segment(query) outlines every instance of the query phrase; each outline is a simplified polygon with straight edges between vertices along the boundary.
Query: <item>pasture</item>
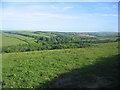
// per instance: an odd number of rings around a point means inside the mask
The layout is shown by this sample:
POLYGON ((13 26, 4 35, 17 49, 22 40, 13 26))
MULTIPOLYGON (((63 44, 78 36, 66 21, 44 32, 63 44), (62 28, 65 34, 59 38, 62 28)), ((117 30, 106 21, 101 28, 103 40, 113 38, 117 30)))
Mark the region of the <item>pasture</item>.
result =
POLYGON ((93 84, 98 83, 96 87, 115 87, 117 86, 117 82, 118 68, 117 70, 118 64, 118 45, 117 41, 112 43, 105 43, 97 44, 96 47, 81 48, 71 49, 67 49, 49 50, 37 51, 23 52, 9 53, 5 53, 4 52, 2 61, 3 69, 2 75, 3 81, 3 88, 34 88, 53 87, 80 87, 85 87, 96 86, 93 84), (102 81, 98 81, 94 78, 100 78, 101 80, 102 81), (99 63, 102 62, 104 63, 99 63), (105 83, 107 82, 108 84, 105 83))

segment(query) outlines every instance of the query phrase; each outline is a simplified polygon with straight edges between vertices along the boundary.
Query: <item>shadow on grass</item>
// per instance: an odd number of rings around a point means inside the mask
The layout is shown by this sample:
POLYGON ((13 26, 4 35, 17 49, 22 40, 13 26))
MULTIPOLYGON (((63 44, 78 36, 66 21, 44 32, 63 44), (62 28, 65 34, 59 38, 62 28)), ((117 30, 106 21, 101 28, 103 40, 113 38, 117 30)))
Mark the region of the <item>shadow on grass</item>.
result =
POLYGON ((47 88, 45 89, 50 88, 112 88, 119 87, 118 76, 119 78, 119 69, 118 71, 119 60, 120 54, 118 55, 117 55, 107 58, 100 58, 96 60, 98 60, 95 64, 86 66, 78 69, 75 69, 69 72, 65 73, 62 74, 50 81, 45 81, 47 82, 42 85, 36 88, 39 88, 37 89, 42 88, 47 88))

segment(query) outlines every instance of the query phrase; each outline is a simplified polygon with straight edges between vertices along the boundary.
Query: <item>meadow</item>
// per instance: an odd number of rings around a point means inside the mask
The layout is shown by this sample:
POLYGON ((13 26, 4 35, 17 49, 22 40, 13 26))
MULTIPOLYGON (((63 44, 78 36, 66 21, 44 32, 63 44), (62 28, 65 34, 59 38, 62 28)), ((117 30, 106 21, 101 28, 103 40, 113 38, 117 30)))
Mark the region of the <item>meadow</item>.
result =
MULTIPOLYGON (((55 44, 57 48, 53 48, 35 49, 23 51, 19 51, 21 48, 17 50, 15 49, 11 53, 10 48, 12 47, 5 47, 7 51, 9 48, 9 52, 2 52, 2 84, 3 88, 55 88, 95 88, 93 87, 98 88, 103 87, 107 88, 118 87, 118 76, 119 72, 118 67, 119 62, 118 61, 119 56, 118 47, 118 41, 117 34, 114 34, 113 37, 107 37, 99 36, 102 34, 99 34, 93 33, 89 35, 98 35, 99 38, 87 37, 82 37, 82 40, 79 36, 78 38, 79 33, 66 33, 44 32, 36 32, 32 35, 33 34, 29 35, 34 32, 29 32, 29 34, 25 33, 17 32, 13 32, 11 34, 9 33, 6 34, 13 35, 18 35, 24 37, 29 37, 32 39, 26 44, 31 44, 30 41, 33 43, 34 40, 34 47, 38 46, 42 43, 41 47, 42 46, 48 46, 54 44, 55 44), (75 45, 83 43, 82 44, 83 46, 87 44, 87 46, 83 47, 78 47, 75 45), (59 42, 65 38, 66 38, 70 41, 59 42), (66 37, 61 38, 60 36, 58 39, 59 34, 66 37), (59 49, 57 45, 62 45, 59 49), (100 43, 102 37, 104 40, 100 43), (45 39, 47 38, 51 38, 52 36, 52 39, 45 39), (87 42, 80 42, 81 40, 87 42), (75 44, 72 46, 71 42, 75 44), (37 33, 35 36, 33 35, 37 33), (41 36, 39 35, 42 34, 41 36), (53 40, 55 39, 56 41, 53 40)), ((16 43, 16 47, 19 47, 17 42, 14 43, 16 43)), ((110 34, 107 35, 111 36, 110 34)), ((25 43, 27 42, 22 41, 25 43)))
POLYGON ((5 33, 2 33, 2 46, 5 46, 3 47, 8 46, 9 46, 21 44, 24 44, 31 41, 34 41, 34 39, 29 37, 22 36, 13 34, 13 35, 5 33))
POLYGON ((3 44, 1 45, 5 46, 9 46, 18 44, 22 43, 26 43, 22 41, 14 38, 5 36, 3 34, 2 39, 2 41, 5 41, 1 43, 3 44))

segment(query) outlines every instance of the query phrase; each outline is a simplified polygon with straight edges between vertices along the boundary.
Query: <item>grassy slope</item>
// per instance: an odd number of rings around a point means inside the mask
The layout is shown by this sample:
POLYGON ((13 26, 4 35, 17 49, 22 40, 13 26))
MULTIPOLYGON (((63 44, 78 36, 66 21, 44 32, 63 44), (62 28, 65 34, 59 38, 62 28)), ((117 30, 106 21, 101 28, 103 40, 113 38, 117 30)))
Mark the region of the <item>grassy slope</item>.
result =
POLYGON ((42 33, 37 34, 32 31, 12 31, 12 33, 24 34, 27 35, 34 36, 38 36, 49 37, 48 35, 50 34, 48 34, 44 33, 46 34, 42 33))
POLYGON ((34 42, 34 38, 27 37, 19 35, 11 34, 3 33, 2 36, 2 46, 5 47, 3 46, 8 46, 20 44, 24 44, 27 43, 23 40, 26 40, 28 42, 34 42))
POLYGON ((17 38, 23 40, 29 40, 27 41, 31 40, 34 40, 34 38, 23 36, 15 34, 12 34, 4 33, 1 35, 13 38, 17 38))
MULTIPOLYGON (((105 44, 100 44, 96 47, 85 48, 75 49, 71 49, 53 50, 37 51, 29 52, 11 53, 7 53, 3 54, 3 83, 4 81, 3 87, 8 88, 12 88, 12 87, 16 88, 37 87, 41 87, 46 81, 50 81, 54 78, 59 76, 60 74, 69 72, 72 70, 79 68, 88 67, 86 66, 91 65, 101 60, 102 59, 98 60, 100 58, 108 58, 114 55, 117 55, 118 53, 117 43, 103 43, 105 44)), ((74 77, 79 77, 79 75, 78 75, 74 77)), ((97 70, 95 69, 96 71, 94 72, 97 72, 97 70)), ((102 72, 99 73, 102 74, 102 72)), ((102 64, 101 67, 102 69, 102 64)), ((85 80, 87 80, 86 78, 85 80)), ((114 62, 113 63, 114 65, 114 62)), ((104 74, 103 75, 104 77, 104 74)))
POLYGON ((5 47, 3 46, 8 46, 20 44, 24 44, 25 42, 20 40, 16 38, 15 39, 15 35, 8 34, 6 33, 2 33, 2 46, 5 47))
POLYGON ((8 46, 20 44, 26 43, 25 42, 18 39, 9 37, 3 36, 2 37, 2 46, 8 46))

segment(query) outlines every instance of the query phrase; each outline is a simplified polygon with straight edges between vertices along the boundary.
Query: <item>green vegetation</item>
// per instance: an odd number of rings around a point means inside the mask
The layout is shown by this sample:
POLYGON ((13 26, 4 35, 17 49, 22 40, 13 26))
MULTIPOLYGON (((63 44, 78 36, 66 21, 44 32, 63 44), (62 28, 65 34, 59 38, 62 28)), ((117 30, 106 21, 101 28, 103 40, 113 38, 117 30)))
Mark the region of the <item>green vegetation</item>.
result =
MULTIPOLYGON (((60 74, 65 73, 78 68, 82 68, 86 67, 90 65, 94 65, 95 63, 100 62, 104 60, 106 63, 105 58, 107 58, 108 58, 114 55, 118 55, 118 43, 105 43, 103 44, 98 44, 98 46, 96 47, 92 47, 76 49, 71 49, 53 50, 35 51, 27 52, 9 53, 4 53, 3 56, 3 84, 3 88, 22 88, 43 87, 48 86, 45 83, 59 76, 60 74), (100 58, 104 58, 104 59, 102 59, 100 58)), ((110 86, 112 84, 117 84, 114 82, 111 83, 111 80, 115 81, 114 80, 117 74, 118 59, 113 60, 109 59, 107 59, 107 61, 109 63, 101 64, 100 64, 98 69, 101 69, 101 71, 98 71, 96 67, 94 67, 93 71, 95 75, 99 77, 104 78, 110 82, 110 86), (106 71, 102 72, 100 72, 108 66, 105 65, 108 65, 110 69, 109 71, 113 71, 112 72, 109 76, 106 71), (105 77, 102 76, 107 76, 105 77), (109 78, 110 76, 110 80, 109 78)), ((89 81, 86 74, 84 79, 87 81, 89 81)), ((75 78, 79 80, 79 75, 76 75, 75 78)), ((90 73, 89 68, 87 72, 90 73)), ((81 86, 79 87, 83 87, 85 86, 81 86)), ((73 84, 71 87, 74 86, 73 84)), ((105 87, 107 86, 102 85, 105 87)), ((80 83, 76 84, 77 85, 80 83)))
POLYGON ((56 32, 52 32, 30 31, 3 31, 2 34, 2 40, 3 44, 1 54, 2 52, 2 78, 2 82, 3 88, 52 88, 57 87, 55 88, 66 87, 83 87, 87 88, 92 87, 118 87, 118 79, 117 81, 119 71, 118 68, 118 59, 119 55, 118 50, 119 35, 116 33, 111 33, 107 32, 103 33, 96 32, 78 33, 72 32, 74 33, 56 32))
POLYGON ((3 47, 8 46, 16 45, 20 44, 24 44, 28 42, 33 42, 35 40, 32 38, 19 35, 12 34, 11 36, 11 34, 3 33, 2 34, 2 43, 3 47))
POLYGON ((84 66, 80 68, 74 69, 69 72, 64 72, 66 73, 61 74, 56 78, 55 78, 50 81, 49 80, 44 83, 46 84, 42 84, 44 85, 37 87, 39 88, 43 87, 52 88, 69 88, 67 87, 72 88, 119 88, 119 72, 120 74, 119 70, 118 66, 119 66, 118 64, 120 56, 120 55, 113 55, 112 57, 106 58, 107 57, 103 58, 104 57, 96 59, 98 60, 98 61, 90 65, 88 65, 84 67, 84 66))
POLYGON ((2 42, 3 40, 2 45, 5 46, 9 46, 19 44, 24 43, 26 43, 20 40, 15 38, 9 37, 2 35, 2 42))
POLYGON ((117 41, 117 35, 118 37, 117 33, 107 33, 105 37, 105 34, 97 33, 72 33, 56 32, 46 32, 34 31, 36 32, 30 31, 32 32, 28 31, 8 31, 10 32, 4 31, 3 34, 3 48, 2 52, 8 53, 13 52, 18 52, 33 51, 46 50, 59 49, 76 48, 84 48, 90 46, 94 46, 94 44, 98 43, 115 42, 117 41), (91 35, 95 37, 86 36, 88 37, 79 36, 81 35, 81 34, 86 35, 91 35))

